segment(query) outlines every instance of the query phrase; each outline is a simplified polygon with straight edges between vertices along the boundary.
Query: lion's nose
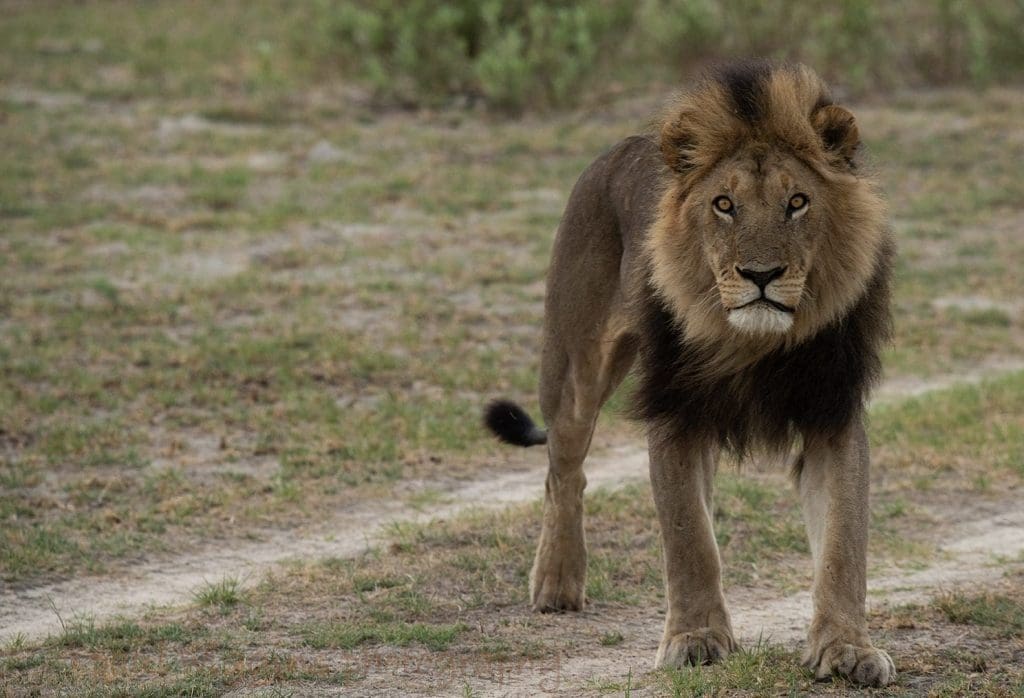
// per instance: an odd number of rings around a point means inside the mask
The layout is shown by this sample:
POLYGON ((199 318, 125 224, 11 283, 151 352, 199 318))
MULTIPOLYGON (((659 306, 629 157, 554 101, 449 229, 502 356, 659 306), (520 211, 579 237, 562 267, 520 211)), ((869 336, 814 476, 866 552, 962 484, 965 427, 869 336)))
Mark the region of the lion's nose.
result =
POLYGON ((788 267, 778 267, 764 271, 760 271, 736 267, 737 273, 744 278, 751 280, 762 290, 773 280, 782 276, 788 267))

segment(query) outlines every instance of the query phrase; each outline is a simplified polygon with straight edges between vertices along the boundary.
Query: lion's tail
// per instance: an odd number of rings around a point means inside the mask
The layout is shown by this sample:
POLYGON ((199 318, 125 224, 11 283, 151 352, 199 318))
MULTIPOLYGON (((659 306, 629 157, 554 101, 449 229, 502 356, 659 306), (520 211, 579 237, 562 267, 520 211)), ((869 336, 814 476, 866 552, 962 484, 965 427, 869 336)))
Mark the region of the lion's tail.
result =
POLYGON ((530 417, 519 405, 507 400, 495 400, 487 405, 484 415, 484 422, 488 429, 500 440, 509 444, 526 447, 547 443, 547 432, 537 426, 530 417))

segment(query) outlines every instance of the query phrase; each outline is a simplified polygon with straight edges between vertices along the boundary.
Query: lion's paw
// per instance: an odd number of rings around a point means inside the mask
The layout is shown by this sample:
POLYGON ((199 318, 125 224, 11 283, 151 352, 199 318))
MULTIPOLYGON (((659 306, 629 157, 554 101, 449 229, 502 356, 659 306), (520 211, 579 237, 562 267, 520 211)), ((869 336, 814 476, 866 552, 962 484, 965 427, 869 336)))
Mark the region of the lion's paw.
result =
POLYGON ((585 575, 566 574, 567 570, 555 569, 546 573, 539 569, 535 570, 531 582, 531 593, 533 610, 546 613, 550 612, 577 611, 582 610, 585 604, 585 575))
POLYGON ((679 668, 690 665, 710 664, 722 660, 737 648, 732 635, 706 627, 662 638, 654 664, 658 668, 666 667, 679 668))
POLYGON ((807 656, 803 665, 814 671, 816 680, 827 680, 836 673, 857 684, 874 687, 886 686, 897 678, 894 663, 886 651, 871 646, 863 647, 845 643, 835 643, 825 648, 819 655, 816 661, 814 656, 807 656))

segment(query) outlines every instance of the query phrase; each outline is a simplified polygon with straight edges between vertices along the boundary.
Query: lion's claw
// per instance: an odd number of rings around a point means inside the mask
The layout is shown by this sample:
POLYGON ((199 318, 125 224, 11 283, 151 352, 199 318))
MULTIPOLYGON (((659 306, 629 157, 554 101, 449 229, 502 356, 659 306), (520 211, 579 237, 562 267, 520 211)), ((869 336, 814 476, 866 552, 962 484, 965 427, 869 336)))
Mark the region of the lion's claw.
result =
POLYGON ((540 569, 535 570, 532 580, 531 588, 532 606, 534 611, 546 613, 550 612, 579 611, 583 610, 586 601, 585 596, 585 577, 568 570, 561 570, 557 568, 544 572, 540 569))
POLYGON ((736 644, 731 635, 709 628, 700 628, 689 632, 679 633, 663 639, 659 647, 655 663, 657 668, 666 667, 679 668, 690 665, 710 664, 722 660, 736 649, 736 644))
POLYGON ((582 611, 585 604, 584 594, 571 591, 555 590, 551 591, 543 590, 535 594, 533 601, 533 610, 544 613, 571 611, 582 611))
POLYGON ((874 687, 886 686, 896 680, 896 670, 892 660, 886 651, 871 646, 861 647, 846 643, 836 643, 824 649, 817 660, 812 656, 805 659, 804 666, 814 671, 815 678, 820 681, 827 680, 836 674, 844 677, 857 684, 874 687))

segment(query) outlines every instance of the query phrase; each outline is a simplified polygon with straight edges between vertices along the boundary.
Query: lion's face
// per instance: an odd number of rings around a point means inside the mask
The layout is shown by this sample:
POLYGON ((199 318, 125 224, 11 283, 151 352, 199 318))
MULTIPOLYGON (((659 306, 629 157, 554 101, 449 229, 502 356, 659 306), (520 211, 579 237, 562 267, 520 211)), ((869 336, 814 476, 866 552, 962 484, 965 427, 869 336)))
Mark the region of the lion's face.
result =
POLYGON ((873 274, 886 230, 884 205, 872 180, 860 173, 855 160, 861 139, 853 116, 847 109, 832 103, 822 82, 807 69, 800 67, 706 81, 677 101, 667 112, 661 126, 660 143, 667 174, 657 213, 644 245, 649 259, 649 282, 683 328, 688 340, 721 349, 723 367, 754 358, 780 346, 794 346, 840 318, 865 291, 873 274))
POLYGON ((780 334, 789 331, 801 309, 807 277, 814 260, 814 253, 824 215, 824 197, 816 174, 796 158, 779 153, 746 152, 738 154, 719 164, 687 197, 688 217, 702 233, 702 248, 716 285, 723 313, 731 326, 747 334, 780 334))

